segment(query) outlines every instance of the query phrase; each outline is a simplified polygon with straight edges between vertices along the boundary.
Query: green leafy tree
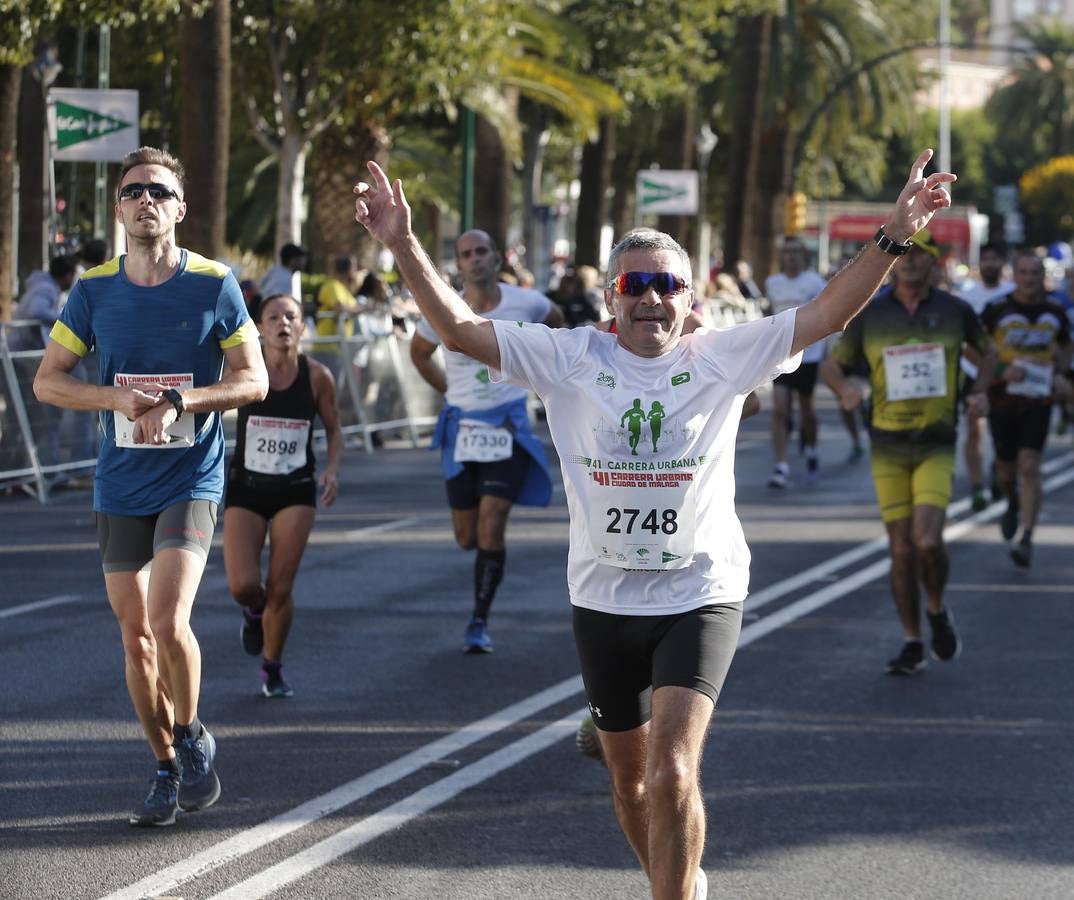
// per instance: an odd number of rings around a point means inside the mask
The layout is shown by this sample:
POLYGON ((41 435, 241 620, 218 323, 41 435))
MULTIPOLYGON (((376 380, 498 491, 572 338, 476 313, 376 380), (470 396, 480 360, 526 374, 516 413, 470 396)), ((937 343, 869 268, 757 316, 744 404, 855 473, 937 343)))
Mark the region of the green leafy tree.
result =
POLYGON ((1019 181, 1019 194, 1022 207, 1030 216, 1027 237, 1033 242, 1048 243, 1057 239, 1069 239, 1074 233, 1074 155, 1064 155, 1050 160, 1025 172, 1019 181))
MULTIPOLYGON (((739 203, 739 222, 729 219, 730 245, 739 247, 740 255, 753 261, 761 276, 774 265, 775 237, 782 231, 783 201, 794 180, 796 160, 818 156, 824 147, 838 147, 860 133, 884 137, 911 116, 905 100, 915 86, 915 67, 909 55, 894 57, 878 66, 864 65, 886 51, 931 36, 932 24, 915 10, 881 4, 875 0, 832 0, 822 3, 805 0, 786 0, 782 14, 752 22, 765 57, 752 61, 765 75, 764 91, 744 96, 736 114, 737 133, 758 135, 753 150, 742 158, 739 170, 730 172, 731 184, 742 183, 738 189, 753 194, 750 204, 739 203), (824 127, 804 135, 803 129, 813 109, 825 102, 824 127)), ((749 65, 753 49, 749 41, 742 41, 740 66, 749 65)), ((731 82, 728 106, 736 106, 735 86, 731 82)), ((733 206, 734 192, 729 190, 729 208, 733 206)))
POLYGON ((134 25, 144 18, 172 14, 178 10, 177 0, 136 0, 121 3, 114 0, 67 0, 0 0, 0 320, 10 316, 14 275, 13 236, 10 227, 13 215, 18 103, 23 68, 31 62, 38 42, 56 28, 69 11, 71 19, 86 24, 134 25))
MULTIPOLYGON (((237 0, 234 5, 236 81, 253 136, 277 162, 275 246, 299 239, 307 160, 317 139, 334 125, 347 133, 359 122, 381 129, 404 111, 421 109, 452 97, 452 88, 477 71, 497 23, 482 12, 492 0, 414 0, 402 4, 385 0, 344 0, 272 2, 268 0, 237 0)), ((346 178, 361 174, 353 169, 346 178)))
POLYGON ((1018 26, 1019 35, 1028 42, 1030 52, 1023 55, 1014 67, 1010 82, 996 91, 988 105, 989 115, 1017 133, 1039 156, 1041 160, 1074 152, 1074 28, 1057 22, 1041 20, 1031 24, 1018 26))
POLYGON ((51 21, 59 10, 59 0, 35 0, 16 2, 12 0, 0 0, 0 321, 8 320, 11 314, 15 276, 13 255, 14 237, 12 225, 14 217, 17 121, 23 67, 32 60, 35 41, 42 23, 51 21))
MULTIPOLYGON (((629 227, 632 217, 636 171, 651 164, 677 168, 692 167, 694 160, 694 135, 710 114, 713 98, 708 88, 724 68, 714 36, 733 27, 732 13, 750 5, 739 0, 690 0, 674 4, 630 4, 609 0, 567 3, 563 15, 586 36, 593 50, 586 72, 616 88, 626 102, 621 112, 605 115, 598 133, 582 146, 575 258, 577 263, 598 264, 600 228, 609 220, 618 234, 629 227)), ((685 241, 683 220, 663 224, 685 241)))

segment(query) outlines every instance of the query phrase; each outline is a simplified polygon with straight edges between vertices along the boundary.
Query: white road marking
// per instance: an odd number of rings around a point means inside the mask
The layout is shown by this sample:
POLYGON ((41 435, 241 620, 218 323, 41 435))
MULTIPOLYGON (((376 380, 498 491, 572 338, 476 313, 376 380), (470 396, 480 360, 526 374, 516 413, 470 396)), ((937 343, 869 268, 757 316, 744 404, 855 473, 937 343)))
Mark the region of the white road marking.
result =
POLYGON ((0 619, 8 618, 46 608, 77 602, 84 598, 80 595, 61 595, 0 610, 0 619))
POLYGON ((295 855, 280 862, 214 896, 211 900, 257 900, 302 877, 386 833, 399 828, 421 815, 561 740, 574 734, 587 709, 583 708, 555 722, 408 796, 295 855))
MULTIPOLYGON (((576 676, 430 744, 322 796, 211 847, 101 900, 126 900, 162 894, 323 817, 454 752, 582 691, 581 678, 576 676)), ((216 895, 212 900, 256 900, 392 830, 573 733, 587 709, 582 709, 457 771, 452 774, 216 895)), ((891 564, 886 557, 743 628, 738 646, 742 648, 886 574, 891 564)), ((1001 502, 974 516, 948 526, 944 532, 945 539, 952 542, 993 517, 1004 507, 1001 502)), ((1044 482, 1043 489, 1046 494, 1074 480, 1074 468, 1044 482)), ((1074 459, 1074 453, 1049 461, 1048 472, 1061 468, 1074 459)), ((963 511, 970 502, 966 498, 948 508, 963 511)))
POLYGON ((107 896, 101 900, 127 900, 166 893, 184 882, 207 873, 293 832, 412 774, 427 765, 459 751, 582 691, 581 676, 574 676, 418 749, 312 800, 197 853, 138 882, 107 896))
MULTIPOLYGON (((887 549, 887 539, 882 537, 866 542, 773 585, 749 595, 746 602, 745 611, 751 612, 800 588, 821 580, 856 562, 887 549)), ((979 524, 999 518, 1006 509, 1006 501, 998 501, 964 521, 979 524)), ((1060 456, 1046 461, 1042 466, 1042 474, 1047 475, 1060 470, 1069 468, 1074 461, 1074 453, 1068 452, 1060 456)), ((950 504, 946 512, 949 517, 960 515, 969 509, 971 500, 968 496, 950 504)))

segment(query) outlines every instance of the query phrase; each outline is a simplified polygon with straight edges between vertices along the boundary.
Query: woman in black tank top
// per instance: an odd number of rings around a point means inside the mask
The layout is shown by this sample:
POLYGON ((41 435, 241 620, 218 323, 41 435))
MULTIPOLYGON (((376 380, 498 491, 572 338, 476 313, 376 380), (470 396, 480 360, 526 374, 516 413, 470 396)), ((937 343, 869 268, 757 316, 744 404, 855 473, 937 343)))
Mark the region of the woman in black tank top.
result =
POLYGON ((243 611, 241 638, 244 650, 251 655, 264 655, 261 673, 261 691, 265 697, 288 697, 294 693, 282 676, 282 654, 293 616, 293 585, 315 517, 318 484, 322 506, 331 506, 336 496, 343 437, 337 416, 334 380, 327 367, 299 353, 298 346, 305 327, 299 302, 286 294, 267 298, 256 313, 271 388, 265 400, 239 408, 236 448, 229 465, 224 518, 224 556, 230 592, 243 611), (316 481, 312 438, 314 417, 319 417, 327 433, 327 464, 316 481), (272 534, 267 574, 262 579, 261 557, 267 535, 272 534))

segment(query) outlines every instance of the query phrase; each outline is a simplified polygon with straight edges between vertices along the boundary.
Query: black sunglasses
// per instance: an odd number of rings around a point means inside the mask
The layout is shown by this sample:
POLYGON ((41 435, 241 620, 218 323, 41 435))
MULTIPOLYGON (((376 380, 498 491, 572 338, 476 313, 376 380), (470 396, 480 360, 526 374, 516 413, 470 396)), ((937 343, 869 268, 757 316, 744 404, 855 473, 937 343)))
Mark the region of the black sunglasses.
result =
POLYGON ((158 202, 164 200, 174 199, 178 201, 182 200, 177 193, 165 185, 158 183, 141 183, 133 182, 121 187, 118 193, 119 200, 140 199, 147 190, 151 199, 158 202))
POLYGON ((679 276, 669 272, 629 272, 620 274, 613 279, 609 286, 622 296, 642 297, 650 287, 660 296, 665 296, 681 292, 687 288, 686 281, 679 276))

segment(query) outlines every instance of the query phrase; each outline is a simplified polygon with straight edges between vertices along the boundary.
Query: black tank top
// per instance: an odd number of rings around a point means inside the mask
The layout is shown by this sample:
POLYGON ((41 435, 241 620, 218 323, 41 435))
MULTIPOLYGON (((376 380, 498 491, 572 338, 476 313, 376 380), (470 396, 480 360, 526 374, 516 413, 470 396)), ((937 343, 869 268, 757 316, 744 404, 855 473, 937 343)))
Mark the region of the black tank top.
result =
POLYGON ((299 354, 297 376, 289 388, 279 391, 270 388, 265 400, 238 408, 236 447, 229 468, 229 477, 252 486, 278 486, 299 484, 313 479, 315 466, 312 437, 312 425, 316 410, 307 357, 299 354))

